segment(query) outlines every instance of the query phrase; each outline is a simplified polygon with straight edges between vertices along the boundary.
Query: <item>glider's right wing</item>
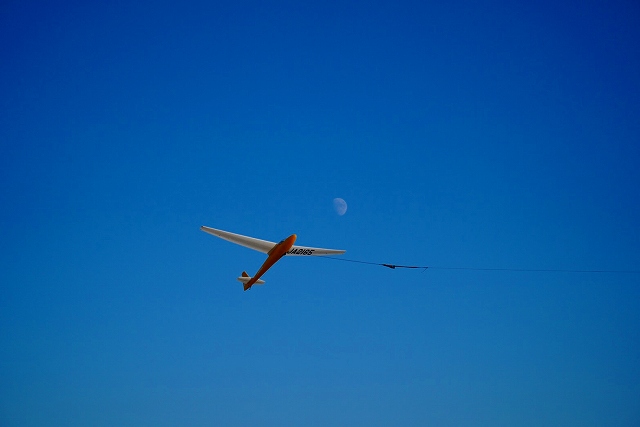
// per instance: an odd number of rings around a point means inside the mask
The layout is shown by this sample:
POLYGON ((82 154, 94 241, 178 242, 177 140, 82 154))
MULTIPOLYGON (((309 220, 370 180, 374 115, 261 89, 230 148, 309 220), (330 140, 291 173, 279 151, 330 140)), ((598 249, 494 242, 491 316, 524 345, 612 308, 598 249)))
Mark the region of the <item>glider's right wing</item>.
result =
POLYGON ((204 226, 201 226, 201 230, 215 236, 239 245, 267 254, 276 244, 275 242, 271 242, 251 237, 241 235, 208 227, 204 226))

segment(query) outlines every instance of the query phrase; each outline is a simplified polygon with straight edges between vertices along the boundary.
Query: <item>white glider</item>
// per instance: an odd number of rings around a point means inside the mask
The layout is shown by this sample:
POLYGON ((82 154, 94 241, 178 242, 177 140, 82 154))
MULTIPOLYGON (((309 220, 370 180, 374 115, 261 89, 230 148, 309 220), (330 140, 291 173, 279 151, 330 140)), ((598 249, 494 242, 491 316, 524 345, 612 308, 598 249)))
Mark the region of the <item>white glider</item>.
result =
POLYGON ((294 234, 277 243, 237 234, 208 227, 202 225, 201 230, 215 236, 239 245, 267 254, 267 258, 256 274, 251 278, 245 271, 237 280, 244 284, 244 291, 250 289, 253 284, 262 284, 265 282, 259 278, 274 264, 284 256, 311 256, 338 255, 347 252, 342 250, 319 248, 293 245, 298 236, 294 234))

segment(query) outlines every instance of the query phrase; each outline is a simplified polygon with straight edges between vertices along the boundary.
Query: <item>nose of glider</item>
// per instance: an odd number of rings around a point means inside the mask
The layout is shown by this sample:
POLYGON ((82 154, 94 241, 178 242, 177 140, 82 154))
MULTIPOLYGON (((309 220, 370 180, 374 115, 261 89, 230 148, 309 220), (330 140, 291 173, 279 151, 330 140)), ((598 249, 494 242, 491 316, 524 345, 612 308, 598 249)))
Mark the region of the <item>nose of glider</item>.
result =
POLYGON ((293 246, 297 238, 297 236, 296 234, 292 234, 285 240, 285 244, 290 248, 293 246))

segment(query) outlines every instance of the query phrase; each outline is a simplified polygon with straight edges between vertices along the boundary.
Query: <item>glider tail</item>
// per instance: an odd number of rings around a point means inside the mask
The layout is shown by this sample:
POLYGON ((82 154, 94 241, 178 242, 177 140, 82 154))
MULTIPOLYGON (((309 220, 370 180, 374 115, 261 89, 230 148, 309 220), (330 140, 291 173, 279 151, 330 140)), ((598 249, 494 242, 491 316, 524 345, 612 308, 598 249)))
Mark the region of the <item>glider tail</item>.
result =
MULTIPOLYGON (((236 279, 242 283, 243 283, 245 291, 249 289, 248 283, 252 278, 252 277, 248 275, 246 271, 243 271, 240 277, 236 279)), ((260 285, 261 285, 265 283, 265 281, 260 279, 259 279, 253 284, 260 285)))
POLYGON ((245 291, 247 291, 251 287, 248 283, 248 282, 251 278, 247 273, 246 271, 243 271, 241 276, 243 280, 240 280, 243 282, 244 290, 245 291))

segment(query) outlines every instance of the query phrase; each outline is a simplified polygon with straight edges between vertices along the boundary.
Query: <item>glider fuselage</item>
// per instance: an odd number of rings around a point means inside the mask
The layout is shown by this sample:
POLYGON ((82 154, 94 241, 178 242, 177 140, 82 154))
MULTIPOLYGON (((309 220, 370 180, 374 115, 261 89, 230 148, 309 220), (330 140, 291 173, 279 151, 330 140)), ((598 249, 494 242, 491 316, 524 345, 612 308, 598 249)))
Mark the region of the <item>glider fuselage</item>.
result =
POLYGON ((258 271, 249 281, 244 284, 244 289, 245 291, 251 288, 262 275, 288 252, 293 246, 297 238, 296 234, 293 234, 276 244, 268 253, 268 257, 258 271))

